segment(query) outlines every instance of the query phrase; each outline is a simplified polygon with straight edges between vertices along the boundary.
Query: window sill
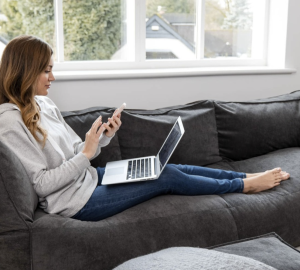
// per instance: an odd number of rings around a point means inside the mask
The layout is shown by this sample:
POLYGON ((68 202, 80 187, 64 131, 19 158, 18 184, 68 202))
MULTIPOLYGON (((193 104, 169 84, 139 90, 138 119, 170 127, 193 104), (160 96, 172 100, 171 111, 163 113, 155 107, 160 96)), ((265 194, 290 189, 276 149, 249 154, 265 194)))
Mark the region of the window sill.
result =
POLYGON ((212 76, 235 75, 252 75, 275 74, 289 74, 296 73, 298 70, 291 68, 282 68, 260 67, 223 67, 213 68, 210 67, 206 68, 185 68, 151 69, 109 70, 100 70, 78 71, 54 71, 54 75, 57 80, 86 80, 109 79, 117 79, 140 78, 155 78, 168 77, 203 76, 212 76))

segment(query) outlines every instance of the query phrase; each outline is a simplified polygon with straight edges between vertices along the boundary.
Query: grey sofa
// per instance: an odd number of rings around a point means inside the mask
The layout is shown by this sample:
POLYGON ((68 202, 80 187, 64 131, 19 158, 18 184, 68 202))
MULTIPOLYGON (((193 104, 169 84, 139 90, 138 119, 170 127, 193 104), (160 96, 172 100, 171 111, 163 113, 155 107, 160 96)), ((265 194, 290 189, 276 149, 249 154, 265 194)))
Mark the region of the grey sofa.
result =
MULTIPOLYGON (((274 232, 291 245, 300 246, 300 90, 286 95, 248 102, 222 102, 209 100, 195 102, 190 104, 154 110, 125 110, 122 115, 122 126, 111 142, 92 163, 93 166, 105 166, 107 161, 156 154, 177 117, 182 117, 186 132, 171 159, 171 163, 191 164, 247 172, 257 172, 280 166, 291 174, 291 178, 272 190, 250 195, 242 194, 233 194, 198 196, 182 196, 168 195, 157 197, 109 218, 98 222, 84 222, 45 213, 37 207, 37 197, 22 166, 14 154, 0 141, 0 269, 111 269, 132 258, 170 247, 210 247, 237 240, 274 232)), ((66 121, 83 139, 95 118, 101 114, 105 121, 112 113, 114 108, 95 107, 75 112, 62 112, 66 121)))

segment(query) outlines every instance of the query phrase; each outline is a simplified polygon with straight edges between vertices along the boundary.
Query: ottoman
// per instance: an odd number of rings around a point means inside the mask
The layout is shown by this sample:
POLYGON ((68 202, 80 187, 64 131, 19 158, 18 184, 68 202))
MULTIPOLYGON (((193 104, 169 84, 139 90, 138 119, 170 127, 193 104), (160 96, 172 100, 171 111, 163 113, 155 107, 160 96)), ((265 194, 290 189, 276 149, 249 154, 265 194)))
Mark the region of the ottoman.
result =
POLYGON ((116 267, 115 270, 162 270, 160 269, 169 270, 178 269, 182 270, 205 269, 226 269, 237 270, 241 269, 258 270, 300 270, 300 252, 288 244, 275 233, 270 233, 261 236, 232 242, 212 247, 207 249, 191 247, 173 247, 161 250, 157 252, 132 259, 116 267))

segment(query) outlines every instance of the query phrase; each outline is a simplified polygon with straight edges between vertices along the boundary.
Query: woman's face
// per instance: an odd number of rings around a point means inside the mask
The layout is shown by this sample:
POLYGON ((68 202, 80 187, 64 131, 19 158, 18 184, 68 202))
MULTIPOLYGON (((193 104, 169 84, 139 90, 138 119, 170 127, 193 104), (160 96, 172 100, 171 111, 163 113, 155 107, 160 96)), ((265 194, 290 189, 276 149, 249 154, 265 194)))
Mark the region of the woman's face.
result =
POLYGON ((37 86, 36 95, 40 95, 45 96, 48 94, 48 89, 50 88, 51 84, 51 82, 55 80, 55 79, 52 72, 53 64, 54 62, 52 56, 49 63, 49 64, 45 70, 40 74, 37 80, 37 86))

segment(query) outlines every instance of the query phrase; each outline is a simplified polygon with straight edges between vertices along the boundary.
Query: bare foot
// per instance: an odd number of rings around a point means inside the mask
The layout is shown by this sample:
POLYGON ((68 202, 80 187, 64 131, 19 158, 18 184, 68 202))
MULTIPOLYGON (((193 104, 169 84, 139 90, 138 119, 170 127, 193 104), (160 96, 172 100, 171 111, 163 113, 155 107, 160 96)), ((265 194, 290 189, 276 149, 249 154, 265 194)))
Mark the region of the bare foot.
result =
MULTIPOLYGON (((261 175, 265 172, 260 172, 262 173, 253 173, 249 174, 251 173, 246 173, 246 178, 250 178, 261 175)), ((287 173, 285 172, 287 171, 281 171, 280 173, 283 179, 283 180, 287 180, 289 178, 289 174, 287 173), (288 178, 287 176, 288 174, 288 178)))
POLYGON ((244 183, 244 188, 243 192, 246 193, 255 193, 272 188, 279 185, 282 180, 287 180, 290 176, 287 172, 282 172, 280 168, 275 168, 275 169, 268 171, 265 172, 252 177, 243 179, 244 183))

